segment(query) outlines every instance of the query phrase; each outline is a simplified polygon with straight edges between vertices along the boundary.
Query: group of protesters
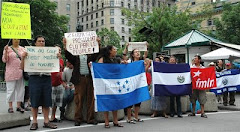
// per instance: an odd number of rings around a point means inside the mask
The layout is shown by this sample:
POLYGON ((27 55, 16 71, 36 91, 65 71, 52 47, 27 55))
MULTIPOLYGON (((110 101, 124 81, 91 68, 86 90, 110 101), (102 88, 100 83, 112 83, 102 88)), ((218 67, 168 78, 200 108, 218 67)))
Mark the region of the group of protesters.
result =
MULTIPOLYGON (((29 130, 38 130, 38 124, 37 118, 38 114, 38 109, 41 105, 44 118, 44 127, 54 129, 58 127, 51 122, 60 122, 65 119, 65 106, 74 100, 75 105, 74 124, 76 126, 80 126, 83 121, 83 103, 86 97, 86 102, 87 114, 86 121, 87 123, 96 125, 98 123, 95 116, 94 105, 94 90, 90 67, 91 67, 91 62, 106 63, 125 64, 140 60, 144 60, 146 75, 150 93, 154 90, 151 89, 151 61, 148 57, 148 51, 145 51, 142 56, 139 50, 135 49, 131 51, 128 51, 128 42, 126 45, 121 58, 117 57, 117 48, 111 45, 105 47, 101 47, 99 37, 97 40, 100 49, 100 53, 75 56, 66 50, 66 46, 67 40, 63 38, 63 44, 66 61, 66 66, 64 69, 64 62, 61 56, 61 49, 59 45, 55 46, 59 48, 59 53, 57 53, 59 60, 60 68, 59 72, 50 73, 46 72, 28 72, 28 79, 25 79, 23 70, 24 68, 24 61, 28 54, 23 47, 20 46, 20 39, 11 39, 12 45, 10 46, 5 46, 4 48, 2 60, 6 63, 6 68, 5 77, 7 88, 7 103, 9 103, 8 113, 14 113, 12 102, 17 101, 17 107, 16 111, 24 113, 25 109, 23 107, 27 108, 31 106, 32 118, 33 116, 32 124, 29 130), (58 106, 60 110, 60 119, 56 119, 56 112, 58 106), (24 102, 24 95, 28 95, 25 98, 25 103, 22 107, 20 102, 24 102), (51 118, 49 120, 50 106, 52 110, 51 118), (29 87, 29 89, 25 89, 25 84, 29 87)), ((206 102, 206 90, 193 90, 193 94, 189 97, 192 104, 192 112, 187 116, 196 116, 195 112, 196 100, 199 101, 201 108, 201 117, 207 118, 207 116, 204 112, 204 105, 206 102)), ((167 98, 164 96, 153 96, 151 99, 151 108, 153 111, 152 118, 157 117, 159 111, 162 111, 162 116, 168 118, 166 111, 167 106, 166 102, 167 98)), ((125 109, 127 117, 126 122, 132 124, 139 122, 143 122, 143 120, 139 118, 138 114, 140 109, 141 103, 139 103, 132 106, 130 106, 125 109)), ((182 118, 181 103, 181 96, 170 96, 170 116, 173 117, 176 113, 179 118, 182 118), (175 113, 175 98, 177 105, 177 110, 175 113)), ((157 56, 153 61, 161 63, 165 63, 176 64, 177 62, 174 56, 170 57, 168 62, 165 62, 164 56, 157 56)), ((38 47, 45 47, 45 37, 40 35, 35 38, 33 42, 38 47)), ((202 58, 198 54, 194 58, 192 67, 204 68, 200 63, 202 58)), ((118 122, 118 118, 117 111, 112 111, 113 117, 113 126, 118 127, 123 127, 123 125, 118 122)), ((109 113, 104 111, 105 124, 105 128, 110 128, 109 119, 109 113)), ((223 71, 223 66, 217 66, 217 71, 219 67, 223 71)), ((230 100, 233 95, 230 94, 230 100)), ((218 63, 221 63, 219 59, 218 63)))

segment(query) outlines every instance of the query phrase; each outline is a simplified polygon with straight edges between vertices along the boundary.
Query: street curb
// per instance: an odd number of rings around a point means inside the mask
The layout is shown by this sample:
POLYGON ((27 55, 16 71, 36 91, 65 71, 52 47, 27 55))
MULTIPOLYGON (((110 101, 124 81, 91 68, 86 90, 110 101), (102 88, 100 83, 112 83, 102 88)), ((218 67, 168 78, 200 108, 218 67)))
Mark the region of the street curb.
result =
POLYGON ((240 111, 240 108, 236 106, 218 106, 218 109, 221 110, 225 110, 236 111, 240 111))
POLYGON ((30 125, 30 115, 27 113, 22 114, 20 113, 0 113, 0 130, 8 128, 16 127, 21 126, 30 125))

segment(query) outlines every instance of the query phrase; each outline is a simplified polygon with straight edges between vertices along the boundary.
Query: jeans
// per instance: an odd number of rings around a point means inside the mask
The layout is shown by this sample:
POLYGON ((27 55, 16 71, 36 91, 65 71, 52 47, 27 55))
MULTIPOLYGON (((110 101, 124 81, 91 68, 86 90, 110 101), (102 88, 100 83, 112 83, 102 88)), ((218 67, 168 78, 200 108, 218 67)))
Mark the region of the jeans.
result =
POLYGON ((176 97, 177 109, 177 115, 181 115, 182 113, 181 109, 181 105, 180 96, 172 96, 170 98, 170 113, 174 115, 175 113, 175 103, 174 98, 176 97))
POLYGON ((63 113, 65 112, 65 108, 67 104, 68 104, 73 100, 74 96, 74 90, 73 90, 69 88, 67 89, 65 89, 64 92, 63 102, 62 107, 59 108, 62 114, 63 113))

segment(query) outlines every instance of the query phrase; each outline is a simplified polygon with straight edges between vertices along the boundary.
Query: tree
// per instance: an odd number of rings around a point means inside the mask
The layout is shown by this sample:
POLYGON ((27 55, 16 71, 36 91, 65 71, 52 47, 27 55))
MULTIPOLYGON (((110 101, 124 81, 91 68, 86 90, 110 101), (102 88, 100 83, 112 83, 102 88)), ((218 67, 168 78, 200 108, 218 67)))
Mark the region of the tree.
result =
POLYGON ((120 39, 121 41, 120 37, 117 32, 112 30, 108 30, 107 28, 103 28, 100 32, 97 33, 98 37, 102 38, 101 39, 101 45, 103 46, 112 45, 118 48, 119 50, 118 49, 119 54, 121 50, 120 39))
POLYGON ((148 41, 149 43, 149 51, 151 56, 153 52, 159 52, 162 48, 164 46, 178 37, 179 37, 190 30, 194 27, 192 20, 188 12, 188 11, 181 12, 177 12, 177 8, 175 7, 168 7, 164 5, 160 6, 162 7, 154 8, 153 7, 152 12, 148 13, 149 12, 144 12, 137 10, 122 9, 122 11, 125 15, 125 16, 128 20, 128 24, 134 26, 132 32, 133 40, 136 41, 148 41), (139 33, 139 30, 143 28, 144 27, 151 28, 149 29, 153 30, 151 34, 147 33, 148 34, 143 34, 139 33))
POLYGON ((240 44, 240 16, 239 18, 240 10, 240 4, 233 5, 229 4, 225 4, 223 7, 223 11, 221 17, 221 19, 217 19, 215 20, 216 28, 216 36, 221 40, 231 43, 236 44, 240 44))

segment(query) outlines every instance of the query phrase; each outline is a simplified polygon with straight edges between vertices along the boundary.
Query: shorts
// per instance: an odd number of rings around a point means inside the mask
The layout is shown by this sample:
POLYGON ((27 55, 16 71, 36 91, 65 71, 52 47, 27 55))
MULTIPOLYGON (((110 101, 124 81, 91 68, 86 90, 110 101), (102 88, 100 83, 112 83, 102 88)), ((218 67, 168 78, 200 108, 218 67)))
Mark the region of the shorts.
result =
POLYGON ((62 107, 64 94, 64 89, 63 85, 58 85, 60 86, 52 87, 52 106, 55 106, 62 107))
POLYGON ((190 97, 191 104, 192 103, 196 103, 196 100, 198 100, 201 105, 204 105, 206 103, 207 99, 206 94, 206 90, 199 90, 195 89, 194 88, 193 93, 190 97))
POLYGON ((51 107, 52 105, 52 101, 51 97, 52 91, 51 80, 51 76, 47 76, 43 75, 44 76, 35 75, 31 75, 29 78, 29 89, 31 105, 34 108, 38 108, 40 106, 47 107, 51 107))

